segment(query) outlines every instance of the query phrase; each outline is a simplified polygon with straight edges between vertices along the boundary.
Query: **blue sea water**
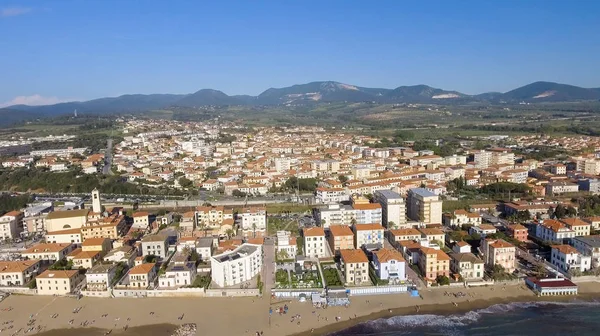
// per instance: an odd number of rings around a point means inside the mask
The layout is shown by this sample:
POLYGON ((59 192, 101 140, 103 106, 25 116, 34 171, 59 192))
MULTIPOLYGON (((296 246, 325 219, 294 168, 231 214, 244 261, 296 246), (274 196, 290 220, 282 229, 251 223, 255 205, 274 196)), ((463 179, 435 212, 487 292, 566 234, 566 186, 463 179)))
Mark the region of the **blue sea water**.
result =
POLYGON ((472 336, 544 336, 559 335, 596 336, 600 335, 600 302, 585 302, 539 302, 504 304, 498 304, 487 308, 454 315, 410 315, 379 319, 359 324, 348 329, 331 334, 331 336, 356 336, 360 335, 379 336, 406 336, 427 335, 472 336))

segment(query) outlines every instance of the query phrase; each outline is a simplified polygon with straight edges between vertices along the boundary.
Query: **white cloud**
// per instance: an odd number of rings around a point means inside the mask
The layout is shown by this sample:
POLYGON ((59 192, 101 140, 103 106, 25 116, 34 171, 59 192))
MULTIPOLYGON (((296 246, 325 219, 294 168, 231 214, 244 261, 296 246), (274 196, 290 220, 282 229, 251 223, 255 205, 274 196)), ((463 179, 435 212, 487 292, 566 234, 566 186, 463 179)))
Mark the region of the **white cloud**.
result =
POLYGON ((0 9, 0 17, 11 17, 26 14, 32 11, 32 8, 22 7, 8 7, 0 9))
POLYGON ((28 105, 32 106, 45 105, 50 105, 59 103, 66 102, 76 101, 76 99, 61 99, 57 97, 45 97, 38 94, 36 94, 29 96, 18 96, 9 101, 2 103, 0 103, 0 107, 3 107, 15 105, 28 105))

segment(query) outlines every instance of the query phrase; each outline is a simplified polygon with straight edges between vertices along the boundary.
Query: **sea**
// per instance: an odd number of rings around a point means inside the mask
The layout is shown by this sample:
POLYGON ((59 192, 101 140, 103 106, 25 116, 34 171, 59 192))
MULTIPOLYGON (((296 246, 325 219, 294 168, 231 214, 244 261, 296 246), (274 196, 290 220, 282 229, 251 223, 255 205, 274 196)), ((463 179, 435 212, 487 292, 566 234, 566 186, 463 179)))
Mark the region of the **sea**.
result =
POLYGON ((409 315, 378 319, 356 325, 348 329, 329 334, 333 336, 367 335, 371 336, 430 335, 469 336, 521 336, 525 335, 540 336, 560 335, 595 336, 600 335, 600 301, 592 302, 585 302, 530 302, 494 305, 487 308, 454 315, 409 315))

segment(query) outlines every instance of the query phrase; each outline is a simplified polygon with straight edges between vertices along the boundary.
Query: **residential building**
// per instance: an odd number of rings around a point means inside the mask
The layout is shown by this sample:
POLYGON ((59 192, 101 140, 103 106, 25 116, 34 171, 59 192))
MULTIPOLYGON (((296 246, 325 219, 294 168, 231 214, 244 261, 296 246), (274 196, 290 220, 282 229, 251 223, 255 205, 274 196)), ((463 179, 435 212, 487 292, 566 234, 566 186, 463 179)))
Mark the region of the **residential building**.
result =
POLYGON ((493 240, 495 239, 482 239, 482 253, 484 257, 484 261, 487 266, 491 268, 495 265, 501 265, 507 273, 512 273, 515 269, 515 256, 516 250, 515 246, 501 239, 493 240))
POLYGON ((0 286, 5 286, 9 287, 14 286, 25 286, 37 275, 40 269, 40 261, 35 259, 30 260, 10 261, 0 261, 0 286))
POLYGON ((134 228, 142 230, 147 230, 150 224, 149 219, 150 216, 148 212, 137 212, 133 214, 133 221, 132 228, 134 228))
POLYGON ((407 214, 410 219, 427 224, 438 224, 442 223, 442 202, 437 195, 423 188, 416 188, 408 190, 407 205, 407 214))
POLYGON ((347 285, 361 285, 370 284, 369 277, 369 261, 365 253, 360 249, 347 249, 345 250, 340 250, 341 262, 341 269, 344 276, 346 286, 347 285))
POLYGON ((341 188, 325 188, 321 187, 316 189, 315 194, 315 199, 317 203, 326 204, 334 204, 350 200, 349 197, 345 189, 341 188))
POLYGON ((456 253, 471 253, 472 249, 472 246, 468 243, 464 241, 459 241, 455 243, 452 248, 452 251, 456 253))
POLYGON ((469 232, 471 235, 476 234, 482 237, 486 237, 487 235, 491 235, 496 234, 497 230, 493 225, 487 224, 482 224, 478 226, 474 226, 470 227, 469 232))
POLYGON ((551 263, 559 269, 564 272, 573 272, 574 269, 577 272, 584 272, 592 268, 592 256, 586 256, 581 253, 575 248, 569 245, 552 245, 551 259, 551 263))
POLYGON ((583 191, 587 191, 595 195, 600 194, 600 180, 596 179, 581 179, 577 181, 579 188, 579 190, 583 191))
POLYGON ((418 261, 418 265, 421 273, 427 281, 435 281, 438 276, 444 276, 449 277, 450 273, 450 258, 447 254, 442 251, 431 248, 425 247, 420 247, 418 261))
POLYGON ((591 228, 591 230, 600 230, 600 216, 595 216, 597 217, 592 217, 582 218, 582 220, 590 224, 591 228))
POLYGON ((80 228, 82 237, 84 240, 92 238, 105 238, 114 240, 124 236, 127 232, 127 226, 125 216, 117 214, 113 214, 107 217, 102 217, 93 221, 89 221, 80 228))
POLYGON ((138 255, 137 250, 133 247, 128 245, 124 245, 113 249, 106 254, 103 258, 104 261, 109 261, 115 263, 124 262, 129 267, 133 266, 135 260, 138 255))
POLYGON ((217 235, 225 238, 227 229, 232 229, 234 224, 234 215, 232 209, 226 209, 222 206, 216 206, 212 207, 208 206, 204 206, 200 207, 197 207, 195 213, 195 226, 199 229, 203 231, 208 235, 217 235))
POLYGON ((389 235, 391 239, 390 240, 397 243, 397 242, 409 240, 413 240, 413 241, 421 239, 421 232, 416 229, 412 228, 407 228, 405 229, 399 229, 389 230, 389 235))
POLYGON ((340 250, 349 249, 354 249, 354 234, 350 227, 345 225, 333 225, 329 227, 329 233, 328 242, 332 252, 338 255, 340 250))
POLYGON ((303 236, 305 241, 304 246, 304 256, 311 258, 322 258, 328 256, 326 244, 325 233, 322 227, 313 227, 309 228, 303 228, 303 236))
POLYGON ((428 240, 426 241, 433 242, 438 242, 438 246, 439 244, 442 248, 445 244, 445 234, 441 229, 433 228, 422 228, 417 230, 422 233, 422 238, 424 238, 428 240))
POLYGON ((376 223, 370 224, 354 224, 353 228, 355 240, 354 248, 359 249, 366 245, 378 245, 383 248, 384 232, 385 228, 381 225, 376 223))
POLYGON ((453 273, 458 274, 465 280, 478 280, 483 278, 484 274, 484 261, 477 257, 471 253, 456 253, 454 252, 449 254, 451 260, 450 264, 450 268, 453 273))
POLYGON ((382 209, 380 204, 376 203, 356 202, 356 201, 352 204, 352 208, 355 213, 355 220, 357 224, 368 224, 375 223, 382 224, 382 209))
POLYGON ((572 238, 576 236, 574 230, 568 228, 566 225, 559 221, 550 219, 546 219, 536 225, 536 237, 542 240, 547 241, 554 242, 562 244, 566 239, 572 238))
POLYGON ((212 280, 218 285, 222 287, 234 286, 247 281, 259 274, 262 268, 262 246, 253 244, 245 243, 231 251, 225 252, 221 254, 213 256, 210 259, 212 280))
POLYGON ((526 242, 528 239, 528 229, 524 226, 520 224, 515 224, 513 225, 509 225, 508 230, 510 236, 515 239, 522 242, 526 242))
POLYGON ((100 252, 101 256, 103 256, 107 253, 112 249, 112 243, 110 239, 106 238, 87 238, 82 244, 82 251, 87 252, 100 252))
POLYGON ((561 195, 567 193, 575 193, 579 191, 579 186, 575 183, 564 181, 557 181, 555 182, 551 182, 547 184, 545 188, 546 195, 551 196, 561 195))
POLYGON ((170 263, 166 270, 164 274, 160 275, 158 279, 158 283, 159 287, 164 288, 176 288, 191 285, 194 281, 197 275, 197 269, 194 262, 190 261, 185 262, 170 263))
POLYGON ((293 259, 297 254, 297 245, 296 238, 291 236, 291 232, 287 231, 277 231, 276 236, 276 253, 279 258, 284 259, 293 259))
POLYGON ((24 217, 22 212, 18 211, 10 211, 0 217, 0 239, 12 239, 19 238, 21 233, 23 230, 23 226, 22 222, 24 217))
POLYGON ((20 253, 22 256, 29 259, 37 259, 53 263, 60 260, 64 259, 70 253, 74 250, 75 246, 71 244, 67 243, 41 243, 33 246, 26 250, 20 253))
POLYGON ((481 225, 482 220, 481 219, 481 215, 477 213, 473 213, 462 209, 453 211, 453 213, 449 213, 443 214, 443 224, 446 226, 455 228, 456 227, 460 227, 463 225, 477 226, 481 225))
POLYGON ((155 263, 144 263, 139 265, 135 266, 129 270, 128 275, 128 283, 125 287, 129 288, 147 289, 154 282, 157 274, 156 265, 155 263))
POLYGON ((394 249, 388 248, 383 248, 373 253, 373 266, 378 277, 383 280, 388 280, 392 283, 398 283, 406 280, 405 267, 406 269, 406 262, 401 253, 394 249))
POLYGON ((62 243, 73 244, 78 246, 81 245, 82 241, 81 233, 81 229, 68 229, 64 230, 51 232, 46 233, 45 238, 45 243, 62 243))
POLYGON ((576 237, 581 236, 586 236, 590 235, 591 228, 591 224, 578 218, 565 218, 560 220, 566 227, 574 231, 576 237))
POLYGON ((105 291, 112 286, 112 284, 115 279, 117 265, 113 264, 97 264, 86 272, 85 276, 86 278, 86 290, 91 291, 105 291))
POLYGON ((266 208, 262 207, 250 207, 248 208, 244 208, 237 213, 236 218, 242 231, 244 237, 257 238, 263 237, 266 235, 267 221, 267 217, 266 208))
POLYGON ((571 239, 570 243, 582 254, 586 256, 590 256, 591 258, 592 267, 600 267, 600 235, 591 235, 593 236, 577 237, 571 239))
POLYGON ((379 190, 374 193, 374 200, 381 205, 382 211, 382 223, 387 229, 404 228, 406 225, 406 208, 403 197, 399 194, 390 190, 379 190))
POLYGON ((63 295, 72 293, 77 286, 83 279, 78 270, 46 270, 35 278, 36 281, 37 295, 63 295))
POLYGON ((168 250, 167 237, 162 235, 150 235, 142 238, 141 242, 142 250, 142 255, 145 256, 150 255, 154 255, 162 259, 167 257, 168 250))

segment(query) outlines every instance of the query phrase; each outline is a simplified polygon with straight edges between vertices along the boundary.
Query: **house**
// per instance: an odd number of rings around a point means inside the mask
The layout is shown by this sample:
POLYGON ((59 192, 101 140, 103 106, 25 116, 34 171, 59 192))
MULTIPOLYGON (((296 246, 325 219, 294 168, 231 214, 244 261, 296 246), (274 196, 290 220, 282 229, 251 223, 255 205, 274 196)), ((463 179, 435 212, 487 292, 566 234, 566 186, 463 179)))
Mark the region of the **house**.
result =
POLYGON ((64 230, 50 232, 45 233, 45 243, 62 243, 73 244, 79 246, 82 242, 81 229, 68 229, 64 230))
POLYGON ((237 213, 236 218, 242 230, 244 237, 249 237, 258 238, 266 236, 267 218, 266 208, 262 207, 250 207, 248 208, 244 208, 237 213))
POLYGON ((74 250, 74 245, 67 243, 41 243, 33 246, 26 250, 20 253, 22 256, 29 259, 37 259, 50 262, 51 263, 64 259, 70 253, 74 250))
POLYGON ((29 283, 38 273, 40 269, 40 261, 34 259, 32 260, 10 261, 0 261, 0 286, 23 286, 29 283))
POLYGON ((421 247, 418 259, 418 265, 421 273, 427 281, 435 281, 438 276, 444 276, 449 277, 450 273, 450 258, 447 254, 442 251, 431 248, 425 247, 421 247))
POLYGON ((10 211, 0 217, 0 239, 10 239, 19 238, 20 234, 23 230, 23 220, 24 216, 22 212, 18 211, 10 211))
POLYGON ((528 229, 524 226, 520 224, 512 224, 514 225, 509 225, 508 230, 510 236, 515 239, 522 242, 526 242, 528 239, 528 229))
POLYGON ((348 249, 344 250, 340 250, 341 262, 341 268, 344 275, 345 283, 347 285, 370 285, 369 276, 369 262, 365 253, 359 249, 348 249))
POLYGON ((512 273, 515 269, 515 262, 516 258, 515 256, 516 250, 515 246, 501 239, 482 239, 482 243, 481 245, 485 263, 490 269, 497 265, 502 266, 507 273, 512 273))
POLYGON ((441 229, 433 228, 422 228, 417 230, 421 232, 422 238, 426 238, 429 242, 438 242, 439 246, 441 247, 445 245, 445 234, 441 229))
POLYGON ((86 272, 85 276, 86 278, 86 290, 91 291, 105 291, 112 286, 112 284, 115 279, 117 265, 113 264, 97 264, 86 272))
POLYGON ((384 227, 380 224, 375 223, 371 224, 356 224, 353 226, 355 242, 354 248, 358 249, 366 245, 374 244, 383 247, 384 233, 384 227))
POLYGON ((552 245, 551 259, 551 263, 559 269, 564 272, 574 272, 571 270, 576 270, 576 272, 584 272, 592 268, 592 256, 586 256, 581 253, 575 248, 569 245, 552 245))
POLYGON ((536 225, 536 237, 542 240, 554 242, 562 244, 565 240, 571 238, 575 237, 575 231, 567 227, 566 225, 559 221, 550 219, 546 219, 536 225))
POLYGON ((470 227, 469 232, 471 234, 477 234, 483 237, 494 234, 498 231, 497 230, 493 225, 487 224, 482 224, 478 226, 474 226, 470 227))
POLYGON ((574 231, 576 237, 582 236, 586 236, 590 235, 591 228, 591 224, 578 218, 565 218, 560 220, 566 227, 574 231))
POLYGON ((482 221, 480 214, 466 211, 466 210, 461 209, 459 210, 455 210, 452 214, 447 213, 442 216, 443 222, 444 225, 450 227, 459 227, 463 225, 480 226, 482 221))
POLYGON ((453 273, 458 274, 465 280, 483 279, 484 273, 484 261, 477 257, 471 253, 459 253, 453 252, 449 254, 451 259, 450 264, 450 268, 453 273))
POLYGON ((115 263, 123 262, 129 267, 133 266, 135 258, 138 256, 137 251, 133 246, 124 245, 113 249, 106 254, 103 259, 105 261, 109 261, 115 263))
POLYGON ((171 262, 165 271, 165 273, 159 276, 158 283, 159 287, 164 288, 176 288, 191 285, 194 281, 196 277, 197 273, 197 269, 194 262, 190 261, 184 262, 171 262))
POLYGON ((458 253, 471 253, 472 248, 471 245, 464 241, 459 241, 455 243, 452 249, 453 252, 458 253))
POLYGON ((223 287, 235 286, 250 280, 261 272, 262 266, 262 246, 245 243, 231 251, 229 251, 210 257, 211 271, 211 275, 212 279, 218 286, 223 287))
POLYGON ((395 283, 406 280, 406 276, 405 272, 406 262, 401 253, 395 249, 387 248, 383 248, 373 253, 373 266, 378 277, 383 280, 388 280, 393 283, 395 283))
POLYGON ((590 224, 591 225, 591 229, 596 230, 600 230, 600 216, 595 216, 597 217, 592 217, 582 218, 582 220, 590 224))
POLYGON ((143 230, 147 230, 150 223, 150 216, 148 212, 137 212, 133 214, 133 221, 132 228, 140 229, 143 230))
POLYGON ((591 256, 592 267, 596 267, 600 266, 600 235, 590 235, 592 236, 578 237, 573 238, 570 242, 579 252, 586 256, 591 256))
POLYGON ((416 229, 412 228, 409 228, 405 229, 397 229, 389 230, 388 233, 390 237, 390 240, 397 243, 398 242, 408 240, 419 240, 421 237, 421 232, 416 229))
POLYGON ((326 244, 325 233, 322 227, 313 227, 309 228, 303 228, 304 246, 304 255, 309 258, 322 258, 328 256, 326 244))
POLYGON ((78 270, 46 270, 35 278, 36 281, 37 295, 63 295, 72 293, 83 279, 83 277, 78 270))
POLYGON ((290 231, 277 231, 276 238, 276 253, 279 258, 284 259, 293 259, 297 254, 297 246, 296 237, 292 237, 290 231))
POLYGON ((107 253, 112 249, 112 243, 110 239, 104 238, 87 238, 82 244, 82 251, 89 252, 89 251, 100 252, 101 256, 103 256, 107 253))
POLYGON ((157 274, 156 269, 156 263, 143 263, 143 264, 135 266, 128 271, 128 283, 127 288, 132 288, 145 289, 149 287, 153 283, 155 279, 157 274))
POLYGON ((150 255, 154 255, 164 260, 167 256, 168 250, 168 243, 167 245, 168 238, 167 236, 159 235, 150 235, 142 238, 141 242, 142 248, 142 255, 145 256, 150 255))
POLYGON ((343 249, 354 249, 354 234, 352 230, 348 226, 344 225, 331 225, 329 228, 329 233, 328 242, 332 252, 339 255, 339 251, 343 249))

